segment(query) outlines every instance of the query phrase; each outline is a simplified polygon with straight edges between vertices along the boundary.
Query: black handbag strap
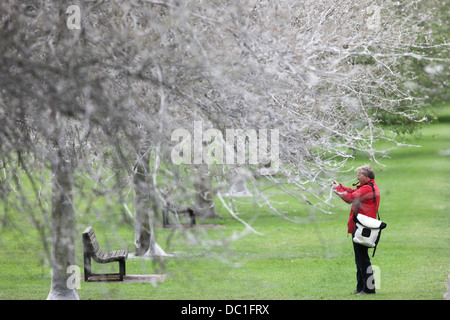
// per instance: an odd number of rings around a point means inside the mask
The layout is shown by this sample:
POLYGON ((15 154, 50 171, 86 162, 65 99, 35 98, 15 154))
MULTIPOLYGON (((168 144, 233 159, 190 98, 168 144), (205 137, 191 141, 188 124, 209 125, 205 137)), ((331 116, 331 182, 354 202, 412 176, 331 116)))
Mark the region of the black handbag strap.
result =
MULTIPOLYGON (((377 206, 377 202, 376 195, 373 183, 368 183, 367 185, 371 186, 371 187, 373 191, 373 195, 375 203, 377 206)), ((358 201, 356 210, 355 215, 359 214, 360 201, 358 201)), ((378 209, 377 212, 378 220, 380 220, 380 217, 378 209)))
MULTIPOLYGON (((384 228, 381 228, 378 234, 378 236, 375 242, 375 246, 373 252, 372 257, 374 257, 377 247, 381 234, 381 230, 384 228)), ((376 205, 377 205, 377 202, 376 195, 373 183, 368 183, 368 185, 370 185, 372 187, 374 200, 376 205)), ((379 212, 377 209, 378 220, 380 220, 380 217, 379 212)))
MULTIPOLYGON (((368 185, 370 185, 373 191, 373 195, 375 203, 377 206, 377 202, 376 195, 373 183, 368 183, 368 185)), ((377 212, 378 220, 380 220, 380 217, 378 209, 377 212)))

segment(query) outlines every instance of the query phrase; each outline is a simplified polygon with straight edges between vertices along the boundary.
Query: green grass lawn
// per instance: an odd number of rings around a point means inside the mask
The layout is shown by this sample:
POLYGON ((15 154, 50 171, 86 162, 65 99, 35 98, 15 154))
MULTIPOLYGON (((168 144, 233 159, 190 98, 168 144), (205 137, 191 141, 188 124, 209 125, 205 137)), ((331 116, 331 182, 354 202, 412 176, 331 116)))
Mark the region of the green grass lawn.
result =
MULTIPOLYGON (((166 281, 157 285, 138 283, 81 283, 79 294, 81 299, 380 299, 443 299, 450 266, 450 155, 441 155, 439 151, 450 149, 450 123, 440 122, 421 129, 420 134, 405 137, 408 143, 421 145, 421 148, 402 148, 391 153, 391 158, 381 161, 387 167, 373 166, 377 174, 376 181, 381 191, 380 216, 389 225, 383 232, 380 244, 372 263, 379 271, 380 286, 375 296, 350 296, 356 285, 354 258, 351 239, 346 233, 349 206, 335 196, 335 214, 329 215, 311 210, 275 188, 266 190, 284 211, 302 222, 297 224, 280 218, 265 208, 254 207, 248 199, 241 199, 241 218, 251 222, 252 226, 263 235, 250 233, 234 241, 228 241, 231 235, 239 236, 246 228, 232 217, 218 204, 218 210, 225 219, 206 221, 216 227, 198 227, 191 230, 158 230, 158 243, 167 251, 176 255, 161 262, 132 258, 127 261, 127 274, 166 273, 166 281), (189 235, 189 239, 204 245, 191 245, 184 235, 189 235), (256 209, 259 217, 252 222, 256 209)), ((2 228, 0 239, 0 299, 46 299, 50 288, 50 269, 37 234, 24 222, 20 231, 2 228)), ((77 263, 82 269, 81 233, 87 224, 93 225, 103 250, 127 248, 133 250, 133 226, 125 224, 107 224, 112 218, 106 214, 98 218, 77 217, 77 263)), ((353 172, 337 178, 341 181, 350 181, 356 176, 353 172)), ((442 119, 449 119, 450 106, 443 108, 442 119)), ((352 165, 356 167, 368 161, 361 156, 352 165)), ((118 268, 117 264, 106 266, 107 270, 118 268)), ((94 265, 94 269, 102 270, 102 266, 94 265)))

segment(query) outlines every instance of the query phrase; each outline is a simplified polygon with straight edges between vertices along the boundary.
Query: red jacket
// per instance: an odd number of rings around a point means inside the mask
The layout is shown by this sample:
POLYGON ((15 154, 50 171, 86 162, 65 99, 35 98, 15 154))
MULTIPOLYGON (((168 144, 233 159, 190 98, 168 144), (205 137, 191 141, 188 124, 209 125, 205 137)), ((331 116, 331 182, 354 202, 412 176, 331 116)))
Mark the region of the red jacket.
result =
POLYGON ((354 213, 356 212, 358 204, 359 202, 359 213, 370 217, 376 219, 377 217, 378 208, 380 203, 380 193, 377 185, 376 185, 374 180, 370 180, 364 184, 359 186, 355 189, 348 188, 340 184, 335 190, 335 193, 341 197, 345 202, 352 204, 349 218, 348 223, 348 233, 353 233, 355 224, 353 220, 354 213), (376 203, 373 194, 373 188, 368 184, 372 183, 375 191, 376 199, 376 203))

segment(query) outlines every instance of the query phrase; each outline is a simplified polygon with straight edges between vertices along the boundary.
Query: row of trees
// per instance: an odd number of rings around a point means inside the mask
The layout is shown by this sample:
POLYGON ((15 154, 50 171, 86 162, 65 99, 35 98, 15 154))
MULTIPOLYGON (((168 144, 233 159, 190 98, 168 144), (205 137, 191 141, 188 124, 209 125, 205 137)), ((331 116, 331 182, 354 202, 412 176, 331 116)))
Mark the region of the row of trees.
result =
MULTIPOLYGON (((205 128, 214 128, 224 133, 227 128, 252 129, 277 129, 279 133, 279 173, 266 177, 277 185, 287 181, 293 186, 288 192, 297 199, 325 212, 330 212, 331 206, 322 192, 328 185, 330 176, 339 173, 353 156, 355 150, 366 152, 374 162, 382 152, 374 149, 373 143, 380 139, 391 141, 393 146, 402 145, 379 124, 388 114, 413 123, 424 121, 422 108, 425 102, 407 87, 417 77, 414 60, 448 63, 448 59, 427 56, 427 47, 448 49, 446 42, 433 43, 425 23, 431 17, 420 9, 419 2, 309 0, 280 2, 248 0, 231 3, 227 1, 177 1, 117 0, 80 2, 80 29, 69 29, 67 9, 74 1, 30 0, 24 1, 4 0, 0 5, 0 163, 3 171, 0 183, 2 201, 7 215, 21 212, 29 217, 37 228, 51 258, 52 284, 48 299, 78 298, 77 290, 66 287, 67 265, 75 264, 75 196, 89 188, 119 206, 127 205, 127 190, 134 189, 135 255, 165 255, 154 239, 155 215, 169 206, 177 208, 193 207, 199 216, 217 216, 214 207, 214 194, 218 194, 225 207, 237 218, 232 199, 222 196, 233 182, 245 178, 255 187, 257 165, 176 165, 170 159, 175 142, 170 140, 172 133, 179 128, 191 129, 195 121, 201 121, 205 128), (46 241, 48 227, 51 231, 51 246, 46 241), (220 183, 212 189, 212 178, 220 183), (410 51, 419 47, 423 49, 421 53, 410 51)), ((256 187, 251 192, 277 214, 282 215, 256 187)), ((251 226, 239 218, 251 230, 251 226)))

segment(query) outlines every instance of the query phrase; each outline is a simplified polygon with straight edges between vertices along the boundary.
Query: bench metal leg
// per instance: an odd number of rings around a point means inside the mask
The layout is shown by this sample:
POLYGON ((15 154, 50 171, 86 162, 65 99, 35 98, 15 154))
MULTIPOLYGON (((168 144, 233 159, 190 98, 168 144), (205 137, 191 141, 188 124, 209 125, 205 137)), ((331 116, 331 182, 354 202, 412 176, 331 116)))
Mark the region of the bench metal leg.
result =
POLYGON ((162 212, 163 224, 163 228, 166 228, 167 227, 169 223, 168 218, 168 211, 165 209, 163 209, 162 212))
POLYGON ((190 208, 188 208, 188 211, 190 219, 191 225, 190 223, 191 228, 192 226, 193 228, 196 223, 195 219, 195 215, 194 211, 190 208))
POLYGON ((120 281, 123 281, 123 278, 126 273, 125 260, 121 261, 119 261, 119 273, 120 281))
POLYGON ((85 281, 88 281, 89 276, 92 275, 91 258, 88 254, 84 254, 84 277, 85 281))

